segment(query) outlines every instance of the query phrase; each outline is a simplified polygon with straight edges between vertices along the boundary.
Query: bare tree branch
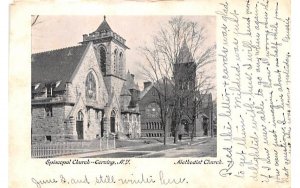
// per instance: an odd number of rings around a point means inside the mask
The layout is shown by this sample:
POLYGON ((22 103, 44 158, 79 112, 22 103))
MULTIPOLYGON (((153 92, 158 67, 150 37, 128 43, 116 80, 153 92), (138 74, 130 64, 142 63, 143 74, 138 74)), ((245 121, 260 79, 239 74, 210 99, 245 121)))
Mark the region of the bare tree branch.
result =
MULTIPOLYGON (((193 123, 198 113, 201 113, 205 98, 210 92, 214 88, 211 83, 211 77, 204 74, 203 67, 215 61, 215 55, 216 45, 211 46, 203 49, 206 37, 205 34, 205 28, 198 25, 198 23, 189 21, 180 16, 181 17, 173 17, 167 24, 162 26, 153 38, 152 43, 142 48, 140 48, 146 60, 146 65, 141 68, 143 68, 144 76, 147 80, 151 80, 155 87, 158 97, 157 103, 159 104, 161 111, 161 120, 164 127, 164 145, 166 141, 167 131, 167 117, 174 116, 176 124, 174 128, 176 132, 183 116, 188 116, 193 123), (188 61, 183 63, 195 62, 193 64, 196 74, 196 80, 192 88, 189 88, 189 93, 179 88, 178 84, 174 74, 176 65, 183 62, 181 61, 188 61), (193 99, 192 109, 188 106, 182 106, 182 101, 189 98, 193 99), (189 52, 184 52, 184 45, 188 47, 189 52), (194 113, 188 113, 192 111, 194 113)), ((186 75, 179 75, 184 78, 186 75)), ((181 72, 181 70, 177 70, 177 72, 181 72)))

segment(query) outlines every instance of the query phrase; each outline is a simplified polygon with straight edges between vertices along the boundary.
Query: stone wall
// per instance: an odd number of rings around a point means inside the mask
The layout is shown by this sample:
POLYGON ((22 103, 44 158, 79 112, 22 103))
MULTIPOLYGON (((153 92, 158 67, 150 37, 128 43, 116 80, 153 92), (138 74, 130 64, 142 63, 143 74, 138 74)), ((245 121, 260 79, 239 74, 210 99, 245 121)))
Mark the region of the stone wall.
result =
POLYGON ((84 126, 84 139, 87 140, 95 139, 101 135, 101 131, 100 133, 101 127, 101 123, 100 125, 102 118, 102 112, 100 111, 98 111, 92 108, 91 107, 88 111, 88 122, 86 126, 85 128, 84 126))
POLYGON ((126 54, 125 49, 114 42, 104 42, 100 43, 94 44, 94 47, 98 61, 100 62, 100 48, 101 46, 105 47, 106 51, 106 74, 109 75, 114 74, 119 77, 124 78, 125 78, 126 64, 126 54), (116 49, 118 50, 118 54, 119 56, 120 52, 123 54, 123 58, 122 62, 115 66, 119 69, 115 74, 113 63, 114 59, 114 50, 116 49))
MULTIPOLYGON (((110 96, 113 93, 115 93, 115 97, 116 96, 120 97, 121 91, 125 81, 122 79, 112 76, 106 76, 105 78, 104 76, 104 81, 105 81, 108 93, 110 96)), ((120 101, 120 98, 119 99, 120 101)))
POLYGON ((64 125, 64 107, 63 105, 59 105, 53 104, 52 107, 52 116, 47 116, 45 109, 45 105, 36 105, 32 106, 32 142, 34 143, 39 142, 39 143, 48 141, 59 141, 64 140, 64 136, 68 135, 67 134, 66 128, 64 125))
POLYGON ((93 101, 95 105, 103 108, 106 103, 107 103, 108 97, 107 91, 105 86, 100 68, 97 62, 95 54, 93 49, 90 47, 85 55, 85 56, 81 65, 75 74, 76 74, 74 77, 72 81, 72 87, 69 88, 72 89, 68 92, 73 95, 69 96, 74 100, 71 100, 75 102, 78 97, 82 96, 86 104, 87 102, 85 94, 86 86, 85 84, 87 76, 89 72, 92 72, 96 80, 96 84, 97 86, 96 90, 97 92, 96 99, 97 100, 93 101))
MULTIPOLYGON (((32 142, 37 142, 56 141, 77 140, 78 138, 76 127, 77 116, 80 110, 83 114, 83 139, 88 140, 94 139, 101 135, 101 121, 103 121, 105 134, 110 131, 110 117, 112 110, 116 110, 116 117, 115 121, 116 125, 116 133, 122 134, 126 132, 131 135, 132 138, 138 138, 141 134, 141 120, 139 114, 131 114, 126 121, 128 125, 128 130, 126 127, 121 115, 122 107, 128 106, 131 97, 122 97, 120 96, 124 81, 125 76, 126 60, 125 49, 112 42, 102 43, 106 48, 106 67, 107 73, 112 73, 112 66, 113 50, 116 48, 123 53, 123 63, 120 68, 121 72, 118 72, 122 78, 120 78, 113 76, 103 76, 97 60, 99 57, 98 51, 99 45, 95 44, 89 46, 82 61, 73 74, 74 75, 66 85, 66 91, 64 95, 67 103, 55 104, 52 105, 52 116, 47 116, 45 110, 45 104, 37 105, 32 105, 32 142), (86 96, 86 79, 89 72, 91 71, 96 81, 96 99, 88 99, 86 96)), ((45 98, 47 97, 44 95, 38 97, 45 98)))
POLYGON ((128 110, 128 106, 129 106, 131 100, 131 96, 127 95, 123 95, 125 96, 121 96, 120 102, 121 104, 121 109, 124 111, 128 110))

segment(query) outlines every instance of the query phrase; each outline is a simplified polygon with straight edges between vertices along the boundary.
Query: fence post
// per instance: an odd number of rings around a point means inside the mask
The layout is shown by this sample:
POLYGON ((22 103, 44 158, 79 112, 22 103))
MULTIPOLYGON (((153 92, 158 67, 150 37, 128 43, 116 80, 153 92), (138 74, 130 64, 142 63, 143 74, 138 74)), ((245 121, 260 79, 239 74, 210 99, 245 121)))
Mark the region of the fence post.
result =
POLYGON ((46 153, 45 151, 46 155, 45 153, 45 158, 47 158, 49 154, 49 145, 46 145, 46 153))
POLYGON ((108 140, 109 140, 108 136, 107 135, 106 142, 106 150, 110 149, 109 148, 108 140))
POLYGON ((100 149, 99 147, 100 151, 102 150, 101 146, 102 148, 101 143, 101 141, 102 139, 100 135, 99 143, 100 149))

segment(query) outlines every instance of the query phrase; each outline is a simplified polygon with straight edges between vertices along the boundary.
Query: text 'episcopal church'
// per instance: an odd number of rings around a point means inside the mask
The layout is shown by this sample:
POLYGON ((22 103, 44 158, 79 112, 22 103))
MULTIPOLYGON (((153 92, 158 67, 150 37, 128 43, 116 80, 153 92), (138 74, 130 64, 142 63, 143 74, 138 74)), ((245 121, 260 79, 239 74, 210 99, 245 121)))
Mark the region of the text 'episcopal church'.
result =
MULTIPOLYGON (((140 138, 142 136, 162 136, 163 130, 158 116, 153 115, 155 111, 159 110, 151 94, 151 83, 145 82, 144 90, 140 92, 133 75, 126 71, 126 52, 129 48, 125 44, 126 40, 112 30, 104 17, 103 21, 97 29, 92 33, 83 35, 83 40, 80 45, 61 49, 32 54, 32 62, 31 66, 32 74, 32 94, 31 105, 32 122, 31 129, 32 143, 38 143, 50 141, 86 140, 90 140, 106 136, 113 135, 120 139, 140 138)), ((196 133, 204 132, 200 121, 196 133)), ((211 94, 208 100, 211 103, 211 94)), ((208 115, 203 114, 203 117, 208 115)))

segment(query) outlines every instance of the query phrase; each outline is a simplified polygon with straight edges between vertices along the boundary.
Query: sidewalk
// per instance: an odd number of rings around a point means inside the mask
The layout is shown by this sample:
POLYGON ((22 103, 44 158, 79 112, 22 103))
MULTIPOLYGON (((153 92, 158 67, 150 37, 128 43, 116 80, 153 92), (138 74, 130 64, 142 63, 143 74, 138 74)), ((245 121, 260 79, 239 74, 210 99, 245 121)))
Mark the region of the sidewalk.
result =
POLYGON ((62 156, 60 157, 65 158, 90 158, 97 157, 102 158, 102 157, 106 158, 110 158, 110 156, 113 158, 128 158, 121 155, 125 156, 136 157, 141 158, 150 156, 157 157, 161 154, 167 152, 165 151, 175 150, 181 147, 186 146, 193 146, 205 143, 211 137, 195 137, 193 142, 191 145, 191 140, 186 138, 182 139, 182 140, 175 144, 173 143, 169 143, 165 146, 161 143, 143 144, 145 145, 136 146, 122 147, 110 150, 100 151, 91 152, 78 154, 62 156))

